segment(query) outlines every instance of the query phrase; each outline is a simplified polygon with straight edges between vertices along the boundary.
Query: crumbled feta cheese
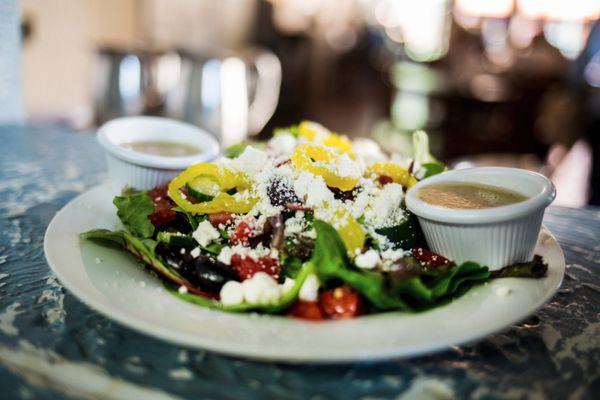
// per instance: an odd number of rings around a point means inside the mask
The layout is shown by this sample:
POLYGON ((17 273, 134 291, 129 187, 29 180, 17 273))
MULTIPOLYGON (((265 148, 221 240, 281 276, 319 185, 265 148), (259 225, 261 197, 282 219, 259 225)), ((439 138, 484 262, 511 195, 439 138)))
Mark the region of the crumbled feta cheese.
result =
POLYGON ((371 249, 363 253, 358 255, 355 259, 355 263, 359 268, 368 269, 372 269, 380 262, 380 258, 378 252, 372 249, 371 249))
POLYGON ((333 193, 328 188, 321 176, 316 176, 306 171, 302 171, 294 182, 294 188, 296 195, 301 198, 308 207, 320 207, 327 203, 331 204, 334 200, 333 193))
POLYGON ((201 248, 197 247, 193 249, 192 249, 190 253, 190 255, 194 258, 195 258, 199 257, 200 253, 200 249, 201 248))
POLYGON ((246 279, 241 283, 244 297, 247 302, 253 304, 268 304, 277 301, 281 295, 281 287, 271 276, 263 272, 256 272, 250 279, 246 279))
POLYGON ((244 300, 243 288, 241 283, 236 281, 227 281, 223 286, 220 291, 220 297, 222 305, 234 305, 242 303, 244 300))
POLYGON ((378 162, 386 162, 387 158, 381 149, 378 143, 371 139, 367 138, 358 138, 353 141, 353 150, 357 157, 363 160, 366 165, 371 165, 378 162))
POLYGON ((387 220, 391 217, 392 213, 399 208, 403 197, 402 186, 395 183, 391 183, 384 186, 372 200, 369 205, 369 211, 366 215, 374 225, 378 225, 385 224, 387 220))
POLYGON ((360 164, 354 161, 347 154, 343 154, 338 156, 336 161, 337 161, 333 167, 336 174, 341 177, 358 178, 362 176, 363 172, 360 164))
POLYGON ((411 250, 396 249, 398 250, 392 249, 388 249, 379 253, 381 260, 381 267, 383 271, 392 271, 397 270, 400 266, 397 262, 404 257, 411 254, 411 250))
POLYGON ((97 264, 101 264, 102 262, 102 260, 98 257, 95 258, 95 263, 97 264))
POLYGON ((268 157, 267 153, 252 146, 247 146, 241 154, 230 162, 230 166, 240 172, 246 173, 251 176, 261 171, 268 161, 268 157))
POLYGON ((180 286, 178 289, 178 293, 180 294, 184 294, 188 293, 188 290, 186 286, 180 286))
POLYGON ((281 133, 274 135, 274 137, 269 140, 268 144, 270 148, 279 154, 290 154, 293 152, 297 142, 296 138, 291 134, 286 132, 287 133, 281 133))
POLYGON ((225 247, 222 248, 217 258, 218 261, 224 264, 229 265, 231 264, 231 257, 232 257, 234 253, 231 247, 225 247))
POLYGON ((197 228, 192 235, 195 240, 203 247, 207 246, 210 243, 220 237, 219 231, 213 227, 209 221, 205 220, 200 223, 197 228))
POLYGON ((319 280, 315 274, 309 274, 306 278, 300 289, 299 294, 299 299, 306 301, 316 301, 318 297, 318 292, 320 284, 319 280))

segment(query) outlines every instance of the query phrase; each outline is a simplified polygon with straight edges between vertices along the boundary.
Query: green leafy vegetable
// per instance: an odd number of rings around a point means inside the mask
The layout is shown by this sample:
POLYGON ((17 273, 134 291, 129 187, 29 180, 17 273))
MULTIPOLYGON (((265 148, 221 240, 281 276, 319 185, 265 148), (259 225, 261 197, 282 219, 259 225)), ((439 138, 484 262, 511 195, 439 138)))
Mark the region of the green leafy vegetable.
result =
POLYGON ((204 247, 200 247, 200 249, 206 253, 212 254, 215 255, 219 255, 225 244, 217 243, 213 243, 209 245, 204 247))
POLYGON ((130 191, 121 196, 116 196, 113 201, 114 204, 117 208, 117 215, 127 230, 136 236, 144 238, 149 238, 153 236, 155 228, 149 219, 149 215, 153 213, 155 209, 154 204, 146 192, 132 192, 130 191))
POLYGON ((281 274, 282 278, 288 277, 293 279, 297 276, 303 265, 302 261, 298 258, 290 255, 284 255, 281 265, 281 274))
POLYGON ((200 215, 196 216, 189 213, 180 207, 178 206, 172 208, 172 210, 185 216, 186 219, 190 226, 192 231, 196 230, 200 222, 206 219, 206 215, 200 215))
POLYGON ((393 244, 396 249, 411 249, 416 243, 420 236, 420 227, 416 218, 413 214, 406 212, 405 217, 400 224, 394 226, 374 229, 376 233, 384 236, 393 244))
POLYGON ((324 281, 335 278, 342 280, 359 292, 366 298, 376 307, 382 309, 392 309, 396 308, 406 310, 408 307, 403 301, 388 294, 385 288, 384 278, 382 274, 365 271, 359 271, 348 269, 349 263, 346 249, 337 232, 332 226, 325 222, 320 220, 314 220, 314 226, 317 232, 317 237, 311 261, 315 267, 315 271, 320 277, 324 281))
POLYGON ((353 269, 347 257, 345 248, 336 230, 324 221, 316 220, 314 225, 317 232, 317 238, 311 262, 315 265, 315 270, 322 280, 333 279, 339 279, 352 287, 364 296, 374 307, 384 310, 397 309, 402 310, 421 309, 432 306, 463 292, 476 283, 488 279, 490 274, 487 268, 476 263, 467 262, 458 266, 453 265, 449 268, 424 270, 420 268, 420 264, 411 257, 407 258, 409 273, 401 271, 395 274, 391 274, 353 269))
POLYGON ((128 232, 122 231, 112 231, 104 229, 96 229, 81 234, 80 238, 93 241, 103 244, 116 244, 132 254, 142 261, 155 272, 164 278, 181 286, 191 286, 191 284, 184 279, 175 271, 164 264, 156 255, 154 251, 157 242, 151 239, 141 239, 134 236, 128 232))
POLYGON ((275 128, 273 132, 274 135, 283 134, 287 133, 297 138, 299 135, 298 125, 294 125, 284 128, 275 128))
POLYGON ((165 285, 171 294, 181 299, 195 304, 228 312, 239 312, 254 311, 271 314, 278 313, 287 309, 295 302, 299 294, 301 288, 308 275, 313 271, 313 265, 310 263, 305 263, 302 267, 295 279, 294 286, 279 298, 276 302, 267 304, 252 304, 244 302, 236 305, 224 305, 217 301, 207 299, 203 297, 188 293, 179 293, 176 286, 170 285, 165 285))
POLYGON ((247 143, 239 143, 228 147, 225 151, 225 157, 233 159, 233 158, 237 158, 240 154, 241 155, 248 145, 247 143))
POLYGON ((165 243, 176 246, 187 248, 192 248, 198 245, 197 241, 191 236, 178 233, 168 232, 160 232, 160 230, 157 234, 157 241, 165 243))
POLYGON ((517 263, 492 272, 492 277, 495 278, 517 277, 522 278, 540 278, 546 275, 548 267, 541 256, 535 255, 533 260, 529 262, 517 263))

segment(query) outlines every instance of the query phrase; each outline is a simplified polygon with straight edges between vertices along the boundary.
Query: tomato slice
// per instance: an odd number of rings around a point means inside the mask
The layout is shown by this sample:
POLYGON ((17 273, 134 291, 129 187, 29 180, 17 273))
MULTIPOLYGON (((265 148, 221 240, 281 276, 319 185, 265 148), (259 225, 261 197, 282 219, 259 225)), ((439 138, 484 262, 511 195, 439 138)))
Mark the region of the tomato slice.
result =
POLYGON ((321 294, 320 303, 326 316, 333 319, 350 319, 362 314, 364 308, 362 299, 359 293, 347 286, 343 286, 325 291, 321 294))
POLYGON ((299 300, 289 309, 288 314, 296 318, 316 321, 317 320, 322 320, 326 317, 318 301, 307 301, 299 300))
POLYGON ((155 211, 149 215, 149 219, 155 227, 159 227, 174 221, 176 218, 176 212, 172 210, 174 204, 169 197, 167 191, 167 185, 163 186, 158 186, 147 192, 147 194, 155 205, 155 211))
POLYGON ((241 221, 236 227, 234 231, 230 236, 229 241, 234 245, 240 244, 244 246, 249 246, 249 238, 252 236, 253 230, 247 222, 241 221))
POLYGON ((231 258, 231 265, 241 280, 249 279, 258 272, 264 272, 270 275, 275 279, 279 279, 280 269, 279 261, 274 258, 265 256, 258 259, 254 259, 248 256, 238 254, 234 254, 231 258))
POLYGON ((233 220, 234 216, 232 213, 224 212, 219 212, 217 213, 213 213, 208 215, 209 222, 215 227, 220 227, 218 226, 222 224, 225 225, 229 223, 233 220))

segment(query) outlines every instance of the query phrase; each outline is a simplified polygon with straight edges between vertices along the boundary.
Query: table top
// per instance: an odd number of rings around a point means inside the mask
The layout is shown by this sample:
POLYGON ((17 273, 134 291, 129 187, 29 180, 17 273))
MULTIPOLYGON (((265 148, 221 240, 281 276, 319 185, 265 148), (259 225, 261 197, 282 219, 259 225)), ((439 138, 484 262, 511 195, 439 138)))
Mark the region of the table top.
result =
POLYGON ((254 362, 176 346, 125 328, 84 305, 62 287, 50 271, 43 254, 43 238, 46 227, 56 212, 79 193, 105 180, 103 155, 92 135, 71 133, 57 127, 0 127, 0 383, 4 398, 169 399, 190 398, 231 399, 235 398, 344 399, 383 399, 522 398, 591 399, 600 389, 600 212, 598 208, 573 209, 550 207, 543 222, 555 234, 565 253, 567 272, 561 289, 549 303, 525 321, 474 344, 451 348, 442 353, 414 359, 343 365, 291 365, 254 362))

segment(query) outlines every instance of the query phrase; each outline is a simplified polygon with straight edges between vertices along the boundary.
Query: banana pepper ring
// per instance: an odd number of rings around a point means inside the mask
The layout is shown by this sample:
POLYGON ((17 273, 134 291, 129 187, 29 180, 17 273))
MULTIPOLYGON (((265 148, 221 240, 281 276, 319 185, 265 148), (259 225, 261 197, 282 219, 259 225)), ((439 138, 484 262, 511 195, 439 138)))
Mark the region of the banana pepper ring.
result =
POLYGON ((331 147, 341 152, 350 152, 352 149, 352 142, 346 138, 330 131, 328 129, 317 123, 309 121, 303 121, 298 125, 299 135, 309 140, 318 144, 322 144, 326 146, 331 147))
POLYGON ((257 201, 256 197, 247 196, 249 197, 236 198, 225 191, 236 188, 238 192, 247 191, 250 186, 242 174, 235 173, 220 165, 209 163, 201 163, 191 166, 171 181, 168 187, 168 194, 175 203, 184 210, 193 214, 206 214, 220 212, 241 213, 245 213, 249 211, 257 201), (199 176, 205 176, 209 177, 215 181, 221 190, 212 200, 195 204, 189 201, 180 190, 188 183, 199 176))
POLYGON ((298 146, 292 155, 291 160, 295 168, 308 171, 315 175, 322 176, 325 182, 328 186, 337 188, 343 191, 347 191, 352 189, 358 184, 359 178, 347 177, 339 176, 327 166, 335 163, 338 156, 335 152, 321 146, 309 144, 303 144, 298 146))
POLYGON ((387 163, 378 163, 374 164, 369 168, 369 172, 375 174, 379 176, 387 176, 391 178, 394 182, 399 184, 407 188, 412 187, 417 181, 407 170, 403 168, 399 165, 394 163, 389 162, 387 163))

